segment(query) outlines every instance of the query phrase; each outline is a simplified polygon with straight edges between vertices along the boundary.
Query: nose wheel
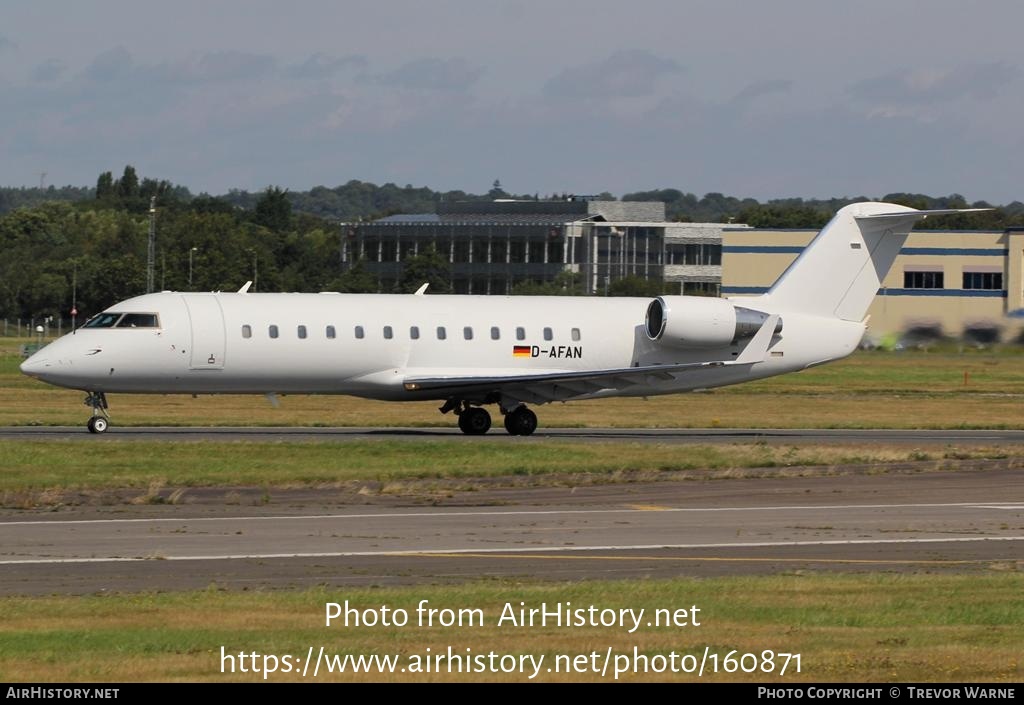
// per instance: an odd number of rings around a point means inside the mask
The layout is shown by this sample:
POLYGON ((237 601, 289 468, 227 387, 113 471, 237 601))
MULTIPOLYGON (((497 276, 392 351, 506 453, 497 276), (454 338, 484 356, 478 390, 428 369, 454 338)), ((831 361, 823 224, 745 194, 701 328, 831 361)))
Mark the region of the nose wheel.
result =
POLYGON ((108 406, 104 392, 94 392, 88 394, 84 402, 86 406, 91 406, 93 415, 87 423, 87 428, 90 433, 100 434, 106 432, 109 426, 109 415, 107 411, 108 406))
POLYGON ((108 420, 101 416, 93 417, 88 421, 87 426, 88 430, 92 433, 104 433, 108 427, 108 420))

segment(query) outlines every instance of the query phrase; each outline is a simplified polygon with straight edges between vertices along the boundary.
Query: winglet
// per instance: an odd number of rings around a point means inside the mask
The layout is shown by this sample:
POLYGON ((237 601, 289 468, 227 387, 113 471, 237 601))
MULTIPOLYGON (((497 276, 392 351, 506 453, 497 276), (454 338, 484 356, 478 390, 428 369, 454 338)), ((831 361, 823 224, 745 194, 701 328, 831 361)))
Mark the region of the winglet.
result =
POLYGON ((413 294, 417 296, 423 296, 426 291, 429 285, 429 282, 422 284, 422 286, 413 294))
POLYGON ((237 293, 241 293, 242 294, 247 293, 249 289, 252 284, 252 280, 248 281, 239 289, 237 293))
POLYGON ((779 314, 770 314, 758 331, 735 360, 735 364, 752 364, 764 361, 769 346, 775 333, 779 318, 779 314))

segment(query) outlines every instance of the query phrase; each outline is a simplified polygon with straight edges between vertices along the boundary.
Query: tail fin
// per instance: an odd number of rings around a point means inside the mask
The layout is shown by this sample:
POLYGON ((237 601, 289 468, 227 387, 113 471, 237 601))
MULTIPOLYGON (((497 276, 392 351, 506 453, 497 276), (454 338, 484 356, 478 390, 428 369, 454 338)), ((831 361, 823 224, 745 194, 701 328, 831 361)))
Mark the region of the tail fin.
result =
POLYGON ((839 210, 836 214, 765 294, 765 298, 775 310, 788 310, 855 321, 862 320, 905 241, 915 221, 933 215, 988 209, 918 210, 895 204, 876 202, 864 202, 849 205, 839 210))

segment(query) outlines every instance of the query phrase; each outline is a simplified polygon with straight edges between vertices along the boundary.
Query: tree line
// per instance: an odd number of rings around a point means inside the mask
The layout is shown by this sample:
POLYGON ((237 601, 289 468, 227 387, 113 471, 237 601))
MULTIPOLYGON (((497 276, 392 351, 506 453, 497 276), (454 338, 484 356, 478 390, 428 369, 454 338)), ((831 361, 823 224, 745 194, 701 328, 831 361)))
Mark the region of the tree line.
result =
POLYGON ((275 187, 266 189, 252 209, 241 209, 222 199, 208 196, 192 197, 183 189, 158 180, 138 179, 130 167, 116 180, 108 172, 101 175, 89 198, 67 201, 55 200, 13 210, 0 217, 0 316, 5 319, 50 316, 68 318, 74 304, 82 320, 118 301, 145 292, 150 199, 156 195, 156 232, 155 283, 158 290, 232 291, 253 279, 258 290, 278 291, 348 290, 348 284, 339 267, 340 229, 335 222, 293 211, 287 192, 275 187))
MULTIPOLYGON (((50 316, 67 318, 73 304, 83 318, 145 291, 150 202, 155 203, 156 239, 155 283, 158 290, 232 291, 249 279, 260 291, 377 291, 378 282, 359 262, 342 273, 340 263, 341 223, 367 220, 398 212, 432 212, 441 201, 505 198, 542 199, 539 194, 508 194, 497 180, 489 191, 479 194, 352 181, 334 188, 318 187, 306 192, 293 192, 273 186, 258 193, 234 190, 223 196, 193 195, 186 187, 139 175, 128 165, 116 179, 112 171, 100 174, 94 187, 0 188, 0 317, 7 319, 50 316)), ((789 199, 765 203, 710 193, 701 197, 671 189, 624 194, 623 200, 664 200, 670 219, 715 222, 742 222, 757 227, 812 228, 822 226, 839 207, 863 198, 821 201, 789 199)), ((450 281, 447 261, 438 254, 426 251, 406 261, 396 291, 410 292, 430 280, 432 293, 445 293, 450 281)), ((1024 225, 1024 204, 1016 202, 989 212, 927 220, 928 228, 993 229, 1024 225)), ((916 194, 887 194, 884 199, 919 208, 988 207, 986 202, 969 203, 959 195, 937 198, 916 194)), ((517 283, 514 294, 580 294, 583 288, 578 276, 567 273, 550 283, 517 283)), ((660 283, 629 277, 611 285, 610 295, 648 295, 660 293, 660 283)), ((612 194, 602 193, 600 199, 615 199, 612 194)))
MULTIPOLYGON (((917 208, 988 208, 994 205, 986 201, 970 201, 958 194, 937 197, 912 193, 891 193, 872 198, 864 196, 823 199, 786 198, 769 200, 763 203, 753 198, 739 198, 714 192, 699 196, 672 188, 624 193, 620 199, 606 191, 596 196, 604 200, 643 201, 663 201, 666 205, 667 218, 672 221, 697 222, 745 223, 755 227, 800 228, 819 228, 841 207, 858 201, 877 200, 899 203, 917 208)), ((460 190, 438 191, 425 187, 388 183, 381 185, 355 180, 334 187, 318 186, 306 191, 286 191, 286 197, 294 212, 332 221, 356 222, 398 213, 432 213, 440 203, 454 201, 492 200, 496 198, 534 200, 566 198, 568 194, 510 193, 496 180, 489 191, 477 194, 460 190)), ((135 213, 145 212, 152 196, 157 196, 162 207, 190 206, 194 210, 222 210, 229 213, 233 207, 252 212, 265 193, 234 189, 217 197, 203 192, 194 196, 187 187, 153 179, 140 178, 129 165, 118 179, 110 172, 101 173, 95 187, 0 187, 0 214, 53 201, 77 203, 92 200, 117 205, 135 213)), ((999 229, 1024 225, 1024 202, 1014 201, 989 213, 950 217, 928 221, 930 227, 952 229, 999 229)))

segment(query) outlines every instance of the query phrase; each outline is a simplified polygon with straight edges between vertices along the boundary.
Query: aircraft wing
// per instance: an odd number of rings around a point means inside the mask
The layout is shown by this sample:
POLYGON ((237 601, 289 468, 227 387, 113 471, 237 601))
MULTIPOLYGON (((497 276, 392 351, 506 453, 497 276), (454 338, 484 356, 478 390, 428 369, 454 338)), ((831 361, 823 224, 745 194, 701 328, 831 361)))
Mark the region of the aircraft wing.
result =
POLYGON ((767 318, 757 333, 748 343, 736 359, 575 371, 561 371, 498 375, 462 376, 451 375, 439 376, 408 376, 403 383, 407 391, 437 391, 454 396, 467 395, 484 395, 497 392, 525 401, 539 403, 564 400, 605 390, 621 390, 640 385, 646 386, 676 379, 677 375, 708 368, 761 363, 764 359, 773 336, 779 316, 775 313, 767 318))
POLYGON ((455 396, 483 394, 498 392, 526 401, 541 403, 568 399, 608 389, 622 390, 634 386, 673 380, 676 375, 696 369, 737 364, 737 361, 714 361, 598 370, 532 373, 498 376, 482 375, 421 377, 411 376, 404 379, 404 388, 409 391, 436 391, 455 396))

